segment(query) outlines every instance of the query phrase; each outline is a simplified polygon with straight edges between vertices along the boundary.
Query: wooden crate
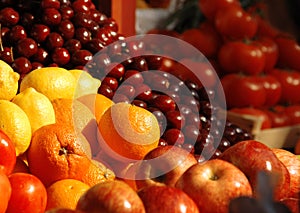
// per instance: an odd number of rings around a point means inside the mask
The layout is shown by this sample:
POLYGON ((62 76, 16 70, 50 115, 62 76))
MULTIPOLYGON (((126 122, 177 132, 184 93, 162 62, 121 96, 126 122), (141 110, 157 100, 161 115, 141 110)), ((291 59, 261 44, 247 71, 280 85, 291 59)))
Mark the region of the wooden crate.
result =
POLYGON ((228 120, 236 124, 245 129, 253 134, 255 139, 262 142, 270 147, 275 148, 284 148, 293 149, 296 143, 300 138, 300 125, 298 125, 283 127, 267 129, 261 129, 262 121, 258 117, 249 115, 242 115, 235 113, 231 112, 227 112, 227 116, 228 120))

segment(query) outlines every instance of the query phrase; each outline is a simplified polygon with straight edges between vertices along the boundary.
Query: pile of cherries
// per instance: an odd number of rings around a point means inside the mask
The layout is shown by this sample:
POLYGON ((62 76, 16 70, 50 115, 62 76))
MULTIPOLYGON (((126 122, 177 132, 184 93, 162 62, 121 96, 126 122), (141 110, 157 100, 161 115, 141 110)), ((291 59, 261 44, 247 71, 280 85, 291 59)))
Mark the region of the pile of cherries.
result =
POLYGON ((97 9, 91 0, 77 0, 73 1, 67 0, 50 0, 32 1, 10 0, 0 0, 1 41, 0 58, 12 66, 15 71, 23 75, 39 67, 52 66, 57 66, 70 69, 83 67, 92 57, 94 54, 113 41, 123 38, 118 32, 118 26, 115 20, 106 16, 97 9))

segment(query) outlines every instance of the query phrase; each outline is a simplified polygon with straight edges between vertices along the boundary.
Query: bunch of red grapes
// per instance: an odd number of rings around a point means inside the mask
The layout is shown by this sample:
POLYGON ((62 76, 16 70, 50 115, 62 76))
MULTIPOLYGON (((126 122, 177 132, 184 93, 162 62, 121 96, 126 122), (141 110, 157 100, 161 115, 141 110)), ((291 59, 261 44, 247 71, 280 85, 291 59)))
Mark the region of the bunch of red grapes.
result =
POLYGON ((118 25, 114 19, 108 17, 99 11, 91 0, 43 0, 39 2, 11 0, 0 0, 1 43, 0 58, 12 66, 14 70, 23 76, 31 71, 40 67, 55 66, 70 69, 84 69, 103 82, 97 92, 111 99, 115 102, 128 102, 151 111, 158 119, 162 133, 159 145, 176 145, 187 149, 201 160, 212 157, 217 157, 230 146, 242 140, 252 139, 252 135, 247 131, 228 121, 221 121, 216 113, 217 109, 209 102, 216 97, 216 88, 206 88, 190 80, 173 81, 170 72, 164 72, 168 62, 177 63, 171 59, 160 55, 143 55, 142 53, 147 51, 145 43, 137 41, 126 41, 125 37, 118 32, 118 25), (149 77, 145 77, 144 72, 151 70, 163 70, 162 74, 154 74, 149 77), (183 86, 187 87, 192 96, 188 96, 182 93, 183 86), (217 128, 211 128, 212 121, 217 123, 217 128), (204 148, 209 151, 203 152, 204 148))

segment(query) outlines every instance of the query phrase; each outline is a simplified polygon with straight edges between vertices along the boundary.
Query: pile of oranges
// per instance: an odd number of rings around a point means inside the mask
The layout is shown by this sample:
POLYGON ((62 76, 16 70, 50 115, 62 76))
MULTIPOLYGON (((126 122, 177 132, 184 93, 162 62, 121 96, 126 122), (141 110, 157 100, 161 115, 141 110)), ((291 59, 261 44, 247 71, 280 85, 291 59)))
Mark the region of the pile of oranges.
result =
POLYGON ((34 202, 28 202, 26 207, 30 213, 33 208, 38 208, 43 212, 57 208, 64 208, 75 209, 79 198, 91 187, 101 182, 110 181, 117 179, 114 168, 109 163, 114 162, 123 162, 124 167, 128 162, 142 159, 148 151, 158 146, 160 134, 158 123, 154 115, 145 109, 126 103, 115 103, 97 92, 101 84, 100 80, 93 77, 83 70, 68 70, 57 67, 47 67, 36 69, 29 73, 21 80, 19 75, 5 62, 0 61, 0 127, 1 135, 5 136, 13 149, 10 159, 13 159, 13 164, 9 170, 0 162, 0 179, 6 176, 7 195, 0 195, 1 198, 0 212, 14 212, 23 206, 17 201, 22 195, 24 200, 33 198, 26 197, 25 189, 16 189, 18 179, 27 180, 34 180, 39 183, 40 193, 36 193, 41 197, 34 202), (6 196, 6 201, 1 196, 6 196))

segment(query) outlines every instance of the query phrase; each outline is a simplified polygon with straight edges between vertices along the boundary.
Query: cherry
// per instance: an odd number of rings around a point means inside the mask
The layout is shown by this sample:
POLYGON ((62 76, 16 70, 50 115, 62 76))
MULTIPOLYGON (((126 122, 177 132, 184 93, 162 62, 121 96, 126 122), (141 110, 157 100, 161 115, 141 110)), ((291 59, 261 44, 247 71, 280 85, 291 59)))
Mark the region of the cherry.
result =
POLYGON ((140 84, 136 87, 135 88, 136 93, 135 96, 136 98, 147 102, 151 100, 152 100, 152 91, 150 87, 146 84, 140 84))
POLYGON ((30 29, 34 23, 35 19, 34 15, 33 15, 30 13, 26 12, 22 14, 20 22, 21 22, 21 25, 28 29, 30 29))
POLYGON ((88 2, 84 2, 80 0, 76 0, 72 3, 72 7, 74 11, 78 13, 78 12, 82 12, 86 13, 89 12, 89 8, 90 4, 88 2))
POLYGON ((14 43, 18 41, 27 37, 27 34, 23 26, 19 25, 16 25, 12 27, 11 30, 10 30, 8 35, 11 42, 14 43))
POLYGON ((231 144, 229 140, 224 137, 223 137, 218 145, 217 149, 218 148, 221 152, 223 152, 231 146, 231 144))
POLYGON ((56 47, 58 48, 55 48, 52 54, 52 58, 53 62, 59 65, 60 66, 67 64, 70 60, 70 54, 66 48, 60 47, 56 47))
POLYGON ((61 14, 61 19, 63 20, 67 20, 71 19, 74 15, 74 10, 72 9, 73 8, 67 5, 62 5, 59 9, 59 10, 61 14))
POLYGON ((46 41, 46 45, 49 50, 52 50, 58 47, 62 47, 64 43, 64 40, 60 34, 56 32, 51 32, 47 37, 46 41))
POLYGON ((73 38, 73 37, 75 33, 75 28, 73 24, 70 20, 63 20, 59 23, 58 28, 58 32, 60 33, 64 40, 68 40, 72 38, 73 38))
POLYGON ((84 47, 92 53, 95 54, 102 50, 105 46, 100 39, 94 38, 88 41, 84 44, 84 47))
POLYGON ((101 84, 101 85, 98 90, 98 94, 99 93, 105 96, 110 99, 112 99, 114 95, 114 93, 112 89, 107 85, 105 84, 101 84))
POLYGON ((58 0, 42 0, 40 4, 42 6, 40 7, 44 9, 47 8, 52 8, 59 9, 60 7, 60 1, 58 0))
POLYGON ((2 51, 0 51, 0 59, 4 61, 9 64, 11 64, 13 61, 14 60, 13 56, 13 52, 12 47, 4 47, 2 51))
POLYGON ((47 64, 49 61, 49 55, 47 51, 43 48, 42 47, 38 47, 37 51, 32 57, 34 61, 39 62, 43 64, 47 64))
POLYGON ((140 71, 147 71, 148 69, 148 65, 146 59, 144 57, 140 56, 141 57, 136 57, 131 61, 132 62, 126 65, 126 69, 132 69, 140 71))
POLYGON ((45 41, 47 37, 50 33, 50 28, 47 26, 43 24, 36 24, 34 25, 33 25, 30 33, 31 37, 37 42, 40 43, 45 41))
POLYGON ((136 86, 134 87, 137 87, 141 85, 144 81, 144 79, 142 73, 136 70, 126 70, 125 74, 124 75, 124 82, 125 80, 127 84, 131 84, 136 86))
POLYGON ((63 46, 72 54, 77 51, 81 49, 82 47, 81 42, 79 40, 75 39, 70 39, 66 41, 63 46))
POLYGON ((176 104, 174 100, 168 96, 166 95, 160 95, 156 97, 152 100, 153 107, 154 106, 158 108, 163 112, 165 113, 172 110, 175 110, 176 106, 176 104))
POLYGON ((53 26, 58 25, 61 21, 62 18, 60 13, 58 9, 52 8, 47 8, 43 10, 42 20, 44 24, 48 25, 49 26, 53 26))
POLYGON ((37 44, 34 39, 29 38, 26 38, 19 40, 16 46, 16 50, 18 54, 27 58, 31 57, 32 56, 37 53, 37 44))
POLYGON ((118 80, 115 78, 107 76, 108 77, 106 77, 102 80, 102 84, 106 84, 107 85, 114 91, 116 91, 119 85, 118 80))
POLYGON ((32 70, 38 69, 43 67, 43 64, 39 62, 33 62, 31 63, 32 67, 32 70))
POLYGON ((147 103, 141 100, 133 100, 132 103, 133 105, 138 106, 142 108, 147 109, 148 106, 147 103))
POLYGON ((91 61, 93 56, 91 52, 87 50, 85 50, 81 49, 83 50, 79 50, 75 52, 74 52, 71 58, 71 63, 76 66, 81 65, 85 66, 89 61, 91 61))
POLYGON ((182 116, 180 112, 176 110, 174 110, 166 112, 166 117, 168 122, 168 126, 171 128, 175 128, 180 129, 185 125, 185 119, 183 115, 182 116))
POLYGON ((13 62, 11 66, 15 71, 21 74, 26 74, 32 70, 32 66, 30 61, 25 57, 19 57, 17 58, 13 61, 13 62))
POLYGON ((121 64, 113 62, 113 63, 108 64, 106 68, 106 72, 104 73, 107 73, 107 76, 113 77, 117 79, 118 79, 122 78, 125 73, 125 67, 121 64))
POLYGON ((92 20, 99 24, 104 20, 107 19, 107 16, 99 11, 95 9, 90 9, 90 16, 92 20))
POLYGON ((19 21, 20 17, 18 12, 14 9, 11 7, 6 7, 0 10, 0 23, 4 26, 11 26, 16 25, 19 21))
POLYGON ((80 13, 76 13, 72 20, 73 20, 75 26, 78 27, 83 27, 88 28, 88 29, 92 27, 93 20, 92 19, 90 15, 90 14, 82 12, 78 12, 80 13))
POLYGON ((105 45, 109 45, 109 44, 113 43, 114 39, 111 33, 111 30, 107 28, 103 27, 101 28, 100 28, 94 33, 95 38, 97 38, 101 40, 105 45))
POLYGON ((185 139, 184 135, 180 130, 175 128, 171 128, 171 129, 166 130, 163 135, 162 137, 166 140, 169 145, 182 144, 183 144, 185 139))
POLYGON ((134 97, 135 93, 135 90, 133 86, 131 85, 125 84, 121 84, 123 85, 120 85, 116 92, 116 94, 122 94, 128 98, 130 100, 134 97))
POLYGON ((201 138, 199 128, 196 127, 198 126, 192 125, 186 125, 183 130, 182 130, 185 137, 185 143, 193 144, 193 145, 201 138))
POLYGON ((84 44, 92 39, 92 35, 90 31, 86 28, 82 27, 75 29, 75 38, 81 42, 83 44, 84 44))

